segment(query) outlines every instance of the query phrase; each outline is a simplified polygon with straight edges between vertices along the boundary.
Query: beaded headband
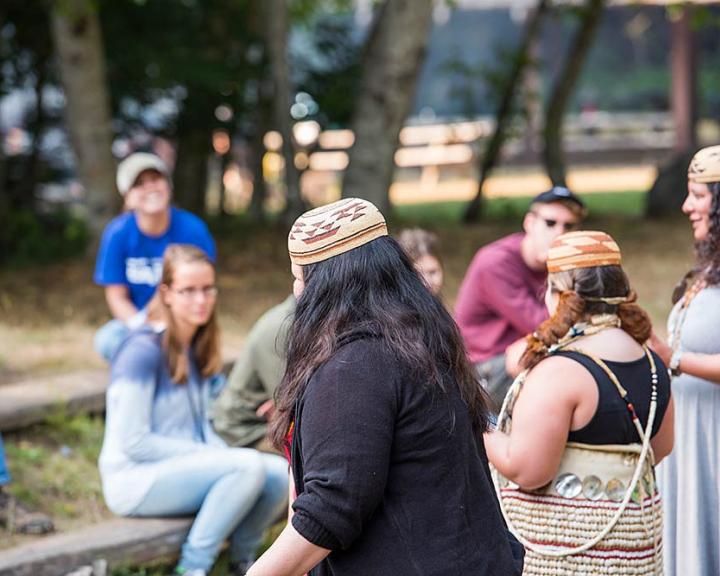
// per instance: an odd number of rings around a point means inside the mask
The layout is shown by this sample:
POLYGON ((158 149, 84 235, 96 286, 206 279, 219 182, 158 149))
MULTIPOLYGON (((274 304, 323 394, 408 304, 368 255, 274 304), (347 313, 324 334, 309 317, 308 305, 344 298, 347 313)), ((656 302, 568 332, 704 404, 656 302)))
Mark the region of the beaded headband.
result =
POLYGON ((295 221, 288 236, 288 248, 291 261, 299 266, 319 262, 361 246, 377 238, 388 235, 386 223, 378 208, 366 200, 354 198, 348 198, 306 212, 295 221))
POLYGON ((616 297, 595 297, 583 296, 584 300, 592 302, 600 302, 611 305, 617 305, 629 302, 630 300, 628 296, 616 297))
POLYGON ((621 256, 619 247, 609 234, 599 231, 577 231, 564 234, 555 239, 548 252, 547 268, 549 273, 563 272, 575 269, 612 265, 621 265, 621 256))
POLYGON ((691 162, 688 169, 688 180, 699 183, 707 183, 720 182, 720 146, 712 146, 700 150, 696 153, 691 162))

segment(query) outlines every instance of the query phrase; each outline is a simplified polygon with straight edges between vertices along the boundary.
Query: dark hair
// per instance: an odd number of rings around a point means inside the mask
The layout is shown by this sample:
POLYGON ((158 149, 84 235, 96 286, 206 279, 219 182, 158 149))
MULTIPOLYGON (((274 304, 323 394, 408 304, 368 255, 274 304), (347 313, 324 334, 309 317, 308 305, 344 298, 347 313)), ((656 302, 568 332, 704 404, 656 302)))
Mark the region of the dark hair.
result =
POLYGON ((673 304, 680 300, 689 287, 690 281, 704 274, 704 279, 708 285, 715 285, 720 284, 720 181, 706 184, 712 196, 711 206, 709 216, 709 228, 707 238, 695 244, 696 264, 682 279, 674 289, 672 299, 673 304))
POLYGON ((441 302, 430 293, 406 255, 394 239, 384 236, 359 247, 317 263, 303 266, 305 288, 297 303, 295 315, 289 334, 286 372, 275 396, 277 412, 271 427, 270 437, 277 448, 282 447, 294 415, 295 402, 303 393, 314 371, 332 356, 343 338, 356 332, 368 332, 381 336, 411 376, 421 378, 442 392, 455 385, 468 408, 474 429, 479 434, 487 429, 488 401, 467 356, 458 328, 441 302))
POLYGON ((553 316, 541 324, 534 334, 527 337, 528 345, 520 361, 522 368, 531 368, 548 355, 548 349, 566 335, 572 326, 582 319, 598 314, 615 313, 619 316, 621 323, 620 327, 639 343, 643 343, 651 336, 651 322, 648 315, 636 302, 636 294, 630 287, 628 279, 621 267, 612 265, 577 269, 548 275, 548 283, 552 290, 560 294, 560 300, 553 316), (586 300, 589 297, 627 297, 627 302, 618 305, 586 300))

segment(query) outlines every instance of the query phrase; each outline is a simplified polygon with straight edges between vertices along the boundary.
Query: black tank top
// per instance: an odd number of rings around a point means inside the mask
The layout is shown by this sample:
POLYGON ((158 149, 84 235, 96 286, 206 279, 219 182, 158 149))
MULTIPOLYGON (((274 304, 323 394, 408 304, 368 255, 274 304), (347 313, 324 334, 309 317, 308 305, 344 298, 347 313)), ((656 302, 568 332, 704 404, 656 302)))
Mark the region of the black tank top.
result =
MULTIPOLYGON (((641 442, 638 433, 633 423, 627 406, 613 383, 603 369, 591 359, 583 354, 572 351, 558 351, 554 355, 566 357, 578 362, 588 370, 596 382, 599 394, 597 410, 587 425, 569 433, 568 441, 584 443, 593 445, 604 444, 627 444, 641 442)), ((628 400, 633 404, 643 429, 646 427, 649 414, 651 387, 651 370, 648 358, 644 355, 640 359, 629 362, 604 361, 628 393, 628 400)), ((658 396, 656 413, 653 425, 652 436, 656 434, 659 429, 669 402, 670 394, 670 380, 665 364, 654 352, 652 353, 657 369, 658 379, 657 392, 658 396)))

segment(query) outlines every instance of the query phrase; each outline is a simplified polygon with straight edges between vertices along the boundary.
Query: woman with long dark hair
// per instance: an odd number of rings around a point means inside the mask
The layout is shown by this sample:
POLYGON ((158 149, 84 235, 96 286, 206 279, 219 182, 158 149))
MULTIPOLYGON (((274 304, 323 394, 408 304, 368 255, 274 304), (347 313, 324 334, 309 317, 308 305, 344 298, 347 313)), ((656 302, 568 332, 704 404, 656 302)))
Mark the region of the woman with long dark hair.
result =
POLYGON ((296 495, 292 519, 280 537, 247 573, 252 576, 330 575, 391 574, 441 575, 462 574, 507 576, 520 573, 522 550, 507 534, 492 487, 481 436, 487 425, 487 402, 466 357, 458 330, 440 301, 430 292, 396 241, 388 236, 384 219, 375 206, 363 200, 347 199, 306 213, 294 224, 288 239, 298 305, 289 338, 287 371, 277 394, 277 413, 271 434, 277 448, 289 443, 296 495))
POLYGON ((620 250, 611 237, 603 232, 584 231, 565 234, 553 241, 548 256, 548 288, 545 301, 551 317, 532 334, 520 363, 528 371, 518 377, 507 395, 499 419, 499 430, 485 435, 488 456, 496 471, 502 506, 511 528, 526 547, 525 576, 543 576, 549 574, 599 574, 657 576, 662 573, 662 519, 658 492, 654 484, 653 466, 669 453, 673 444, 673 412, 668 375, 660 358, 644 345, 652 330, 648 315, 636 304, 636 297, 621 266, 620 250))
POLYGON ((242 448, 229 448, 213 430, 208 416, 214 379, 222 367, 216 311, 216 289, 214 265, 204 251, 189 245, 170 245, 165 252, 161 282, 148 310, 149 325, 130 334, 113 358, 107 401, 106 431, 99 463, 105 500, 112 511, 123 516, 164 516, 197 515, 183 546, 176 573, 188 576, 203 576, 209 573, 225 540, 230 539, 231 566, 229 574, 242 575, 253 560, 266 528, 283 512, 287 491, 287 466, 281 457, 242 448))
POLYGON ((720 574, 720 145, 700 150, 692 160, 688 173, 688 194, 681 209, 691 221, 696 249, 696 263, 676 289, 673 299, 674 306, 668 321, 669 344, 654 336, 652 346, 669 366, 673 374, 672 389, 676 404, 676 435, 680 439, 673 453, 659 468, 659 480, 664 496, 665 527, 664 542, 666 574, 670 576, 708 576, 720 574))

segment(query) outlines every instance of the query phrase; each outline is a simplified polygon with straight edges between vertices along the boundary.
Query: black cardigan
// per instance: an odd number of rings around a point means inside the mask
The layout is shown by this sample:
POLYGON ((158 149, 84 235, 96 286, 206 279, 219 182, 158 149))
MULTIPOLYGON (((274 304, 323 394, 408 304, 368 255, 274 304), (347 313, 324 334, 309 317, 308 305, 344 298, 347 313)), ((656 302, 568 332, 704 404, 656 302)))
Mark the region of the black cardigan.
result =
POLYGON ((483 443, 475 440, 468 412, 456 386, 450 385, 446 394, 424 382, 411 380, 382 339, 365 336, 345 343, 312 377, 296 408, 291 460, 298 496, 294 504, 293 527, 306 539, 333 552, 311 572, 312 576, 360 576, 449 575, 509 576, 522 574, 522 547, 506 530, 491 482, 483 443))

